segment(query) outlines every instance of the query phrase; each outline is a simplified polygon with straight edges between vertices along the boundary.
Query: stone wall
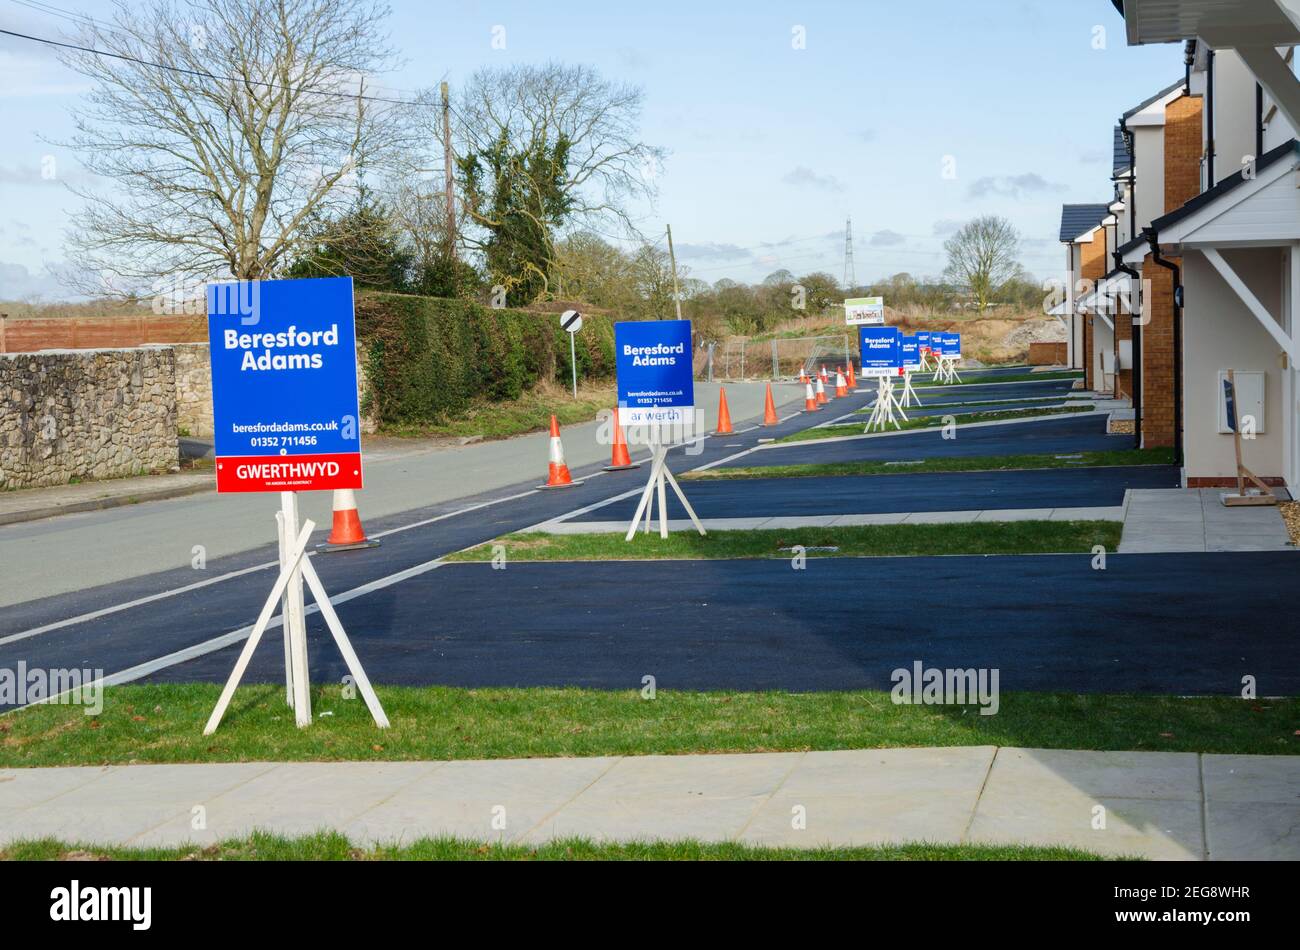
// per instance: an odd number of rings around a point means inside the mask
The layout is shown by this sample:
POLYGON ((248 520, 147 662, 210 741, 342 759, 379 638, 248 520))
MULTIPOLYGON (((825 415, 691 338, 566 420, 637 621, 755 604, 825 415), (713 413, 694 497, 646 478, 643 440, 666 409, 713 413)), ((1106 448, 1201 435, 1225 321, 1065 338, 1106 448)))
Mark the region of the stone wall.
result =
POLYGON ((0 355, 0 488, 44 486, 174 469, 178 463, 175 354, 169 346, 106 350, 72 350, 0 355))
POLYGON ((212 402, 212 388, 209 358, 209 348, 207 343, 174 344, 171 348, 175 355, 175 386, 177 405, 177 426, 181 434, 197 437, 212 436, 214 429, 212 402))

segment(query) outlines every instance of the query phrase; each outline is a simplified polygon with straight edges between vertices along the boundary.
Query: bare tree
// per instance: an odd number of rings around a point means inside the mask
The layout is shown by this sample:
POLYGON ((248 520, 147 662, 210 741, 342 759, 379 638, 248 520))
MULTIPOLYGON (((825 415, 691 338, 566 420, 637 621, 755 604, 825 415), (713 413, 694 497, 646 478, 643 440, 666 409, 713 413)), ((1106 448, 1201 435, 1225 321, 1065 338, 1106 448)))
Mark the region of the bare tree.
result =
POLYGON ((663 150, 640 141, 638 129, 643 96, 639 87, 610 82, 588 67, 553 64, 481 70, 472 76, 457 97, 456 134, 466 216, 473 226, 464 237, 465 246, 485 252, 494 277, 547 291, 555 264, 557 232, 584 229, 598 233, 616 229, 636 239, 635 202, 654 198, 654 180, 665 156, 663 150))
POLYGON ((979 311, 983 312, 996 291, 1021 272, 1018 256, 1020 247, 1020 234, 1006 218, 990 215, 976 218, 968 222, 945 242, 944 247, 949 259, 945 276, 967 289, 975 298, 979 311))
POLYGON ((86 209, 69 237, 83 267, 137 286, 168 276, 181 280, 266 278, 280 272, 318 223, 340 216, 354 200, 360 171, 381 168, 400 143, 401 104, 372 93, 366 75, 392 67, 393 56, 382 28, 388 9, 370 0, 153 0, 139 5, 117 0, 112 26, 84 25, 77 44, 114 55, 67 51, 67 65, 96 82, 86 104, 73 112, 77 132, 69 144, 93 173, 109 180, 107 190, 78 190, 86 209))

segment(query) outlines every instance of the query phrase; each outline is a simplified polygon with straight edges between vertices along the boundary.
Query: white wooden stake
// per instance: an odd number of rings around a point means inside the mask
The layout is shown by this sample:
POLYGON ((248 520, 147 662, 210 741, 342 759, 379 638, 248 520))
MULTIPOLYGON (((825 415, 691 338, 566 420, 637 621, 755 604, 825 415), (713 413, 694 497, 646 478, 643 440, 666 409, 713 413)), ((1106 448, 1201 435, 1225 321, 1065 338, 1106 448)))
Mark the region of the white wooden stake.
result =
POLYGON ((232 672, 204 729, 204 735, 210 735, 216 730, 270 620, 276 606, 304 555, 310 535, 314 528, 314 522, 307 520, 298 535, 286 564, 282 569, 267 598, 232 672))
MULTIPOLYGON (((310 725, 312 720, 307 649, 305 611, 303 597, 303 582, 301 570, 294 570, 288 582, 285 619, 291 640, 293 700, 296 724, 301 728, 310 725)), ((298 528, 298 510, 296 492, 281 492, 281 502, 286 536, 296 536, 298 528)))
POLYGON ((388 728, 390 723, 355 652, 320 580, 310 559, 302 559, 301 571, 345 661, 377 725, 381 728, 388 728))
MULTIPOLYGON (((288 614, 288 599, 286 595, 281 595, 281 625, 283 637, 286 688, 285 699, 287 705, 292 709, 294 704, 293 681, 293 664, 292 641, 289 624, 285 620, 288 614)), ((286 537, 284 512, 276 512, 277 530, 279 541, 279 562, 281 571, 285 570, 290 555, 291 539, 286 537)))

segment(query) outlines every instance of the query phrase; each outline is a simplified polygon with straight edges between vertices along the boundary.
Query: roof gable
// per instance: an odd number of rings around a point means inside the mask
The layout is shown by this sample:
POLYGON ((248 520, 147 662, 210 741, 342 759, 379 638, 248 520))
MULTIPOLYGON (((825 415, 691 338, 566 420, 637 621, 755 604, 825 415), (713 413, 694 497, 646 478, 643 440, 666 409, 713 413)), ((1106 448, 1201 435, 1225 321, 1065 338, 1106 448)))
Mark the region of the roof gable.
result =
POLYGON ((1062 206, 1061 225, 1058 239, 1063 243, 1072 242, 1081 235, 1095 228, 1109 213, 1109 202, 1076 204, 1066 204, 1062 206))

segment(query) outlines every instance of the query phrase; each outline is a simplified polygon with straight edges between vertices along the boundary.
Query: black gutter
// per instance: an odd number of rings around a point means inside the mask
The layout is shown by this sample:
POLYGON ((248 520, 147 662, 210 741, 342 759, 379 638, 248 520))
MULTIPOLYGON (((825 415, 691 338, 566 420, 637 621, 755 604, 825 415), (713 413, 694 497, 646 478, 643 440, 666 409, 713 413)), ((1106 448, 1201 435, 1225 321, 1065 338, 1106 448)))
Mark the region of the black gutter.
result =
POLYGON ((1128 275, 1133 283, 1130 287, 1137 287, 1139 296, 1139 313, 1136 320, 1132 311, 1133 294, 1131 290, 1129 297, 1131 337, 1132 383, 1132 403, 1134 411, 1134 448, 1140 450, 1142 437, 1142 421, 1141 332, 1140 315, 1145 303, 1140 297, 1141 275, 1139 271, 1124 263, 1120 253, 1116 252, 1115 257, 1118 270, 1128 275))
POLYGON ((1146 228, 1145 232, 1151 249, 1153 262, 1173 272, 1173 349, 1174 363, 1173 374, 1174 426, 1174 447, 1176 464, 1183 465, 1182 374, 1182 308, 1179 302, 1181 295, 1181 272, 1179 266, 1161 257, 1158 240, 1158 233, 1152 228, 1146 228))

